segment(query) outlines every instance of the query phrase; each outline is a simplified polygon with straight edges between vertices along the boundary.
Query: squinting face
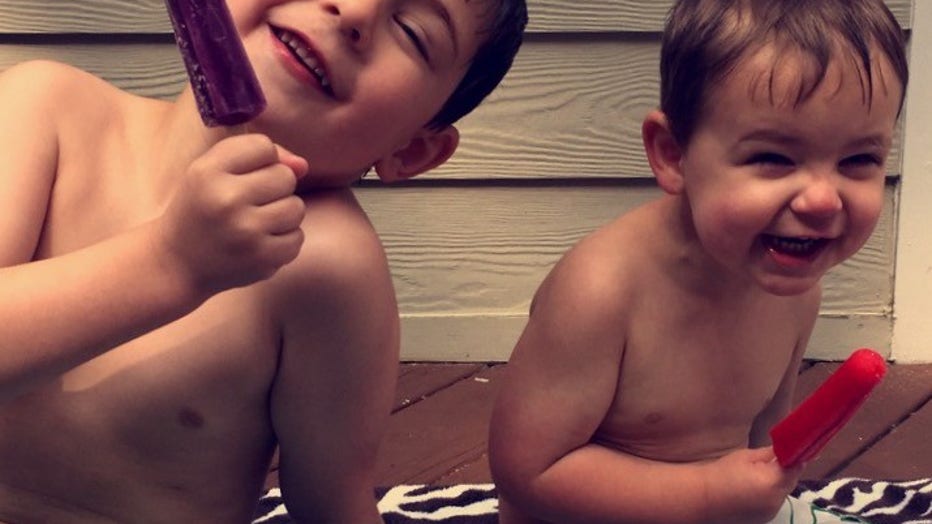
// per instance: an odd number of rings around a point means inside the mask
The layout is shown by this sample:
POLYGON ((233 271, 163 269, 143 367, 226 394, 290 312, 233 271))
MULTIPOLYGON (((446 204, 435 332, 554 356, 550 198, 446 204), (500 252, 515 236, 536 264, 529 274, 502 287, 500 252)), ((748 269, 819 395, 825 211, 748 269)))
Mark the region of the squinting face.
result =
POLYGON ((833 59, 821 84, 803 103, 794 104, 799 87, 798 60, 782 58, 775 68, 772 49, 766 49, 745 61, 710 95, 705 113, 681 159, 685 188, 699 239, 709 256, 733 272, 743 274, 772 294, 789 295, 801 293, 815 286, 828 269, 854 254, 868 239, 882 210, 886 159, 889 152, 902 89, 887 60, 878 58, 874 65, 872 97, 862 87, 862 74, 849 54, 843 53, 833 59))
POLYGON ((255 128, 272 136, 280 144, 309 159, 312 174, 319 179, 340 179, 359 174, 380 158, 406 145, 441 108, 465 73, 481 41, 490 3, 483 0, 228 0, 230 7, 270 106, 254 123, 255 128))

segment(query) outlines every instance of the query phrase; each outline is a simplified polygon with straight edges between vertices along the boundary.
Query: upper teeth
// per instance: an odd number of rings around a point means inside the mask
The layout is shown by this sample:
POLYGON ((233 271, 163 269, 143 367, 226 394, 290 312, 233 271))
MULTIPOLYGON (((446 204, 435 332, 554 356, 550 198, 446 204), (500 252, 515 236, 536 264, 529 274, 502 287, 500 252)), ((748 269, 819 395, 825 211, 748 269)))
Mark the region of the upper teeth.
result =
POLYGON ((802 253, 811 251, 817 247, 822 242, 818 239, 812 238, 798 238, 776 237, 772 237, 771 240, 772 245, 785 252, 802 253))
POLYGON ((320 65, 317 59, 303 41, 292 33, 280 29, 277 33, 280 40, 288 46, 294 51, 295 55, 299 57, 307 68, 318 78, 322 86, 326 87, 330 85, 329 79, 320 65))

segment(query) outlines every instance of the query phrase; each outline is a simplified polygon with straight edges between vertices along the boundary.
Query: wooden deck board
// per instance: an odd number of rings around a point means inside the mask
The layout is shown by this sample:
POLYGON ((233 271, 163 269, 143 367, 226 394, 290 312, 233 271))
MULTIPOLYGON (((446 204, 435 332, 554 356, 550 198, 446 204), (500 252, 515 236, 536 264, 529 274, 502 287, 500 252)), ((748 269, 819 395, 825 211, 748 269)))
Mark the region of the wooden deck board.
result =
POLYGON ((483 370, 487 367, 482 364, 415 364, 402 365, 399 370, 399 375, 393 412, 424 399, 439 391, 483 370))
MULTIPOLYGON (((928 398, 932 384, 932 366, 909 366, 891 365, 882 383, 878 386, 859 411, 828 445, 817 459, 809 464, 803 474, 804 479, 834 478, 845 476, 842 471, 845 466, 867 450, 885 435, 897 424, 921 406, 928 398)), ((817 388, 840 364, 834 363, 818 363, 802 373, 799 379, 795 396, 796 405, 817 388)))
MULTIPOLYGON (((441 484, 491 483, 486 450, 488 423, 497 387, 504 365, 403 363, 400 369, 395 405, 381 450, 376 482, 381 486, 409 483, 441 484)), ((805 479, 832 478, 853 476, 881 480, 898 480, 932 477, 932 454, 929 443, 932 438, 932 364, 922 365, 891 365, 885 379, 846 428, 841 431, 817 459, 808 466, 803 475, 805 479)), ((838 363, 806 362, 800 376, 795 399, 797 404, 816 388, 838 367, 838 363)), ((277 472, 271 471, 267 486, 277 485, 277 472)))
POLYGON ((910 480, 932 476, 932 422, 932 402, 928 402, 922 408, 896 427, 880 441, 862 454, 840 472, 839 476, 868 478, 886 480, 910 480))
POLYGON ((376 477, 378 485, 392 485, 408 483, 436 483, 446 475, 454 471, 461 465, 475 461, 485 453, 487 438, 489 413, 497 391, 497 381, 505 366, 492 366, 467 379, 458 381, 424 400, 399 411, 391 416, 381 451, 376 477))

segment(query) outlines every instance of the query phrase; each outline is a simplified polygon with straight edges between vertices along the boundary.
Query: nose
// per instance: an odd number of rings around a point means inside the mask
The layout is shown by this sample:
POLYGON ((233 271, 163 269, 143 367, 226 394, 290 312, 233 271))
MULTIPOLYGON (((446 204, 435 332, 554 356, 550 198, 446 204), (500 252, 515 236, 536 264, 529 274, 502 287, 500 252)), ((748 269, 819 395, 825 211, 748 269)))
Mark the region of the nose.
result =
POLYGON ((337 26, 353 48, 363 49, 368 46, 371 39, 373 21, 378 7, 373 0, 332 0, 323 4, 324 11, 337 18, 337 26))
POLYGON ((836 216, 843 208, 843 203, 838 186, 838 177, 831 174, 819 174, 811 177, 803 188, 792 200, 790 206, 793 212, 802 217, 808 217, 813 220, 822 221, 836 216))

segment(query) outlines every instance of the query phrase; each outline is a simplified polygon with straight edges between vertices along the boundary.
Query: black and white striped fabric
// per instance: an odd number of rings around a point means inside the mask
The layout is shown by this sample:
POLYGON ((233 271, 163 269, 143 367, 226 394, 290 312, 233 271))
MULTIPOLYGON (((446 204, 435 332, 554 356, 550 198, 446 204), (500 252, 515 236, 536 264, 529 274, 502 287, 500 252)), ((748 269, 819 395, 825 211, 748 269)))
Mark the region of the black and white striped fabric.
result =
MULTIPOLYGON (((841 514, 857 516, 873 524, 932 524, 932 478, 912 481, 896 482, 856 479, 804 481, 793 494, 800 499, 841 514)), ((378 507, 386 524, 497 524, 497 496, 493 484, 459 484, 451 486, 433 486, 405 485, 377 490, 378 507)), ((293 522, 289 517, 278 489, 272 489, 262 497, 253 524, 289 524, 293 522)))
POLYGON ((932 478, 911 481, 889 482, 861 479, 849 479, 805 481, 798 487, 794 495, 807 502, 840 514, 854 515, 873 524, 932 524, 932 478))

